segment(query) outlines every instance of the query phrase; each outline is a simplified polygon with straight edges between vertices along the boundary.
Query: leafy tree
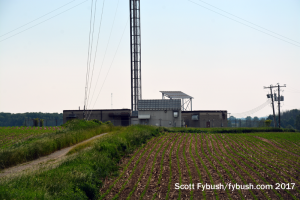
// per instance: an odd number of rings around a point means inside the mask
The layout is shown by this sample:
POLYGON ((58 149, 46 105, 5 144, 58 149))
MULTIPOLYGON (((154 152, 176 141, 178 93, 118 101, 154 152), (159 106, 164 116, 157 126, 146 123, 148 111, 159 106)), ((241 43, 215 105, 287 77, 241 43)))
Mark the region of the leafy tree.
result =
POLYGON ((265 120, 265 123, 266 127, 270 127, 272 120, 268 119, 269 120, 265 120))
POLYGON ((232 127, 231 120, 227 120, 227 125, 228 127, 232 127))
POLYGON ((255 121, 259 121, 259 119, 256 115, 253 119, 255 121))
POLYGON ((247 127, 251 127, 251 123, 252 119, 251 116, 247 116, 246 118, 246 122, 247 126, 246 124, 247 127))
POLYGON ((254 127, 258 127, 259 121, 259 119, 256 115, 253 119, 253 125, 254 127))
POLYGON ((296 129, 300 131, 300 113, 296 118, 295 125, 296 129))
POLYGON ((267 120, 263 118, 259 120, 259 122, 258 127, 264 127, 265 125, 265 120, 267 120))

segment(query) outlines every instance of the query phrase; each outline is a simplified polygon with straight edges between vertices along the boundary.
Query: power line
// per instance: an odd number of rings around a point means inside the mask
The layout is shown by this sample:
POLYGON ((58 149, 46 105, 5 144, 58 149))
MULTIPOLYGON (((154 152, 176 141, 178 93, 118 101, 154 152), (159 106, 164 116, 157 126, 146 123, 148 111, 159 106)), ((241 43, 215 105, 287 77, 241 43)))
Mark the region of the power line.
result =
MULTIPOLYGON (((104 8, 105 0, 103 0, 102 10, 101 15, 99 28, 97 40, 96 49, 94 57, 93 66, 91 79, 88 93, 87 100, 88 100, 87 103, 89 103, 89 99, 91 84, 92 84, 93 74, 95 64, 96 58, 98 47, 99 38, 101 29, 102 20, 103 12, 104 8)), ((87 105, 88 107, 88 104, 87 105)))
MULTIPOLYGON (((114 25, 117 12, 119 3, 119 0, 118 1, 117 6, 115 12, 113 21, 112 26, 110 32, 109 38, 107 43, 106 48, 103 59, 101 65, 99 73, 97 79, 94 90, 92 95, 91 102, 92 100, 93 99, 97 84, 98 84, 98 82, 101 72, 103 66, 107 51, 110 41, 114 25)), ((88 104, 89 106, 89 102, 87 102, 88 104)))
MULTIPOLYGON (((113 64, 117 53, 122 40, 126 29, 129 21, 129 18, 126 24, 120 40, 115 53, 112 61, 108 71, 105 78, 100 90, 98 94, 94 104, 92 108, 93 109, 95 105, 100 94, 103 87, 103 85, 104 85, 110 70, 113 64)), ((92 109, 89 114, 88 118, 88 120, 92 112, 92 109)))
POLYGON ((56 11, 57 10, 58 10, 63 7, 64 7, 69 4, 77 0, 72 0, 74 1, 70 1, 70 2, 59 7, 39 17, 23 25, 8 32, 4 34, 0 35, 0 37, 2 37, 10 33, 23 27, 33 22, 38 20, 39 19, 43 18, 43 17, 48 15, 56 11))
POLYGON ((270 34, 264 31, 263 31, 251 26, 239 21, 225 15, 215 11, 211 9, 197 3, 190 0, 186 0, 197 5, 198 6, 199 6, 211 11, 220 15, 236 22, 248 27, 263 33, 270 36, 278 39, 291 44, 295 46, 300 47, 300 45, 296 44, 293 43, 286 40, 270 34))
POLYGON ((88 1, 89 0, 86 0, 82 2, 62 12, 41 22, 30 27, 24 30, 10 36, 2 40, 0 40, 0 42, 2 42, 22 33, 39 25, 56 17, 76 7, 88 1))
POLYGON ((212 5, 208 3, 203 1, 204 0, 197 0, 200 1, 206 4, 219 10, 228 14, 244 21, 251 24, 256 26, 260 28, 270 32, 277 35, 285 38, 292 41, 297 43, 300 44, 300 42, 294 40, 284 36, 275 32, 265 28, 249 21, 244 19, 240 17, 230 13, 217 7, 212 5))
POLYGON ((88 56, 88 69, 87 84, 86 88, 87 90, 86 98, 87 98, 85 106, 86 106, 87 109, 88 98, 89 82, 91 82, 89 76, 90 78, 90 68, 91 60, 93 49, 93 44, 94 34, 95 24, 95 20, 97 9, 97 5, 96 7, 97 1, 98 0, 95 0, 95 4, 94 15, 92 22, 93 21, 92 31, 91 36, 92 36, 90 46, 90 52, 88 56))
POLYGON ((241 113, 233 113, 230 115, 234 116, 233 115, 241 117, 244 116, 253 114, 257 112, 262 109, 270 103, 270 102, 269 98, 266 102, 259 106, 249 111, 248 111, 241 113))
POLYGON ((87 91, 88 81, 89 65, 89 58, 90 52, 91 32, 92 20, 93 4, 93 0, 92 0, 91 5, 90 21, 89 37, 88 49, 87 64, 86 80, 85 89, 84 105, 84 119, 85 117, 85 109, 87 97, 87 91))

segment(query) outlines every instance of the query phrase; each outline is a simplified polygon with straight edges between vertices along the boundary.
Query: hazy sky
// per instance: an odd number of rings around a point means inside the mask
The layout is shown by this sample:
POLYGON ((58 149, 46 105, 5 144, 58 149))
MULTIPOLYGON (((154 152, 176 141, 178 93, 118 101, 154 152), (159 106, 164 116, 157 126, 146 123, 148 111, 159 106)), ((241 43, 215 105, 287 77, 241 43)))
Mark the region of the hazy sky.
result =
MULTIPOLYGON (((190 0, 141 0, 142 64, 142 99, 161 99, 161 91, 182 91, 194 97, 192 110, 226 110, 230 113, 242 113, 253 109, 263 104, 267 99, 266 95, 269 91, 262 87, 278 83, 287 85, 283 93, 285 99, 280 110, 300 109, 300 0, 294 0, 225 0, 190 0)), ((89 39, 91 0, 0 0, 0 112, 22 113, 27 112, 61 112, 65 110, 82 108, 84 100, 89 39), (69 9, 66 13, 59 14, 69 9)), ((104 4, 103 15, 90 97, 89 108, 100 109, 111 109, 111 92, 114 109, 131 108, 130 63, 129 8, 129 0, 106 0, 104 4), (93 99, 92 96, 101 66, 103 66, 93 99), (102 87, 99 98, 95 101, 102 87), (125 29, 122 41, 121 36, 125 29)), ((94 32, 92 62, 94 58, 102 8, 103 0, 98 0, 94 32)), ((269 105, 251 115, 261 117, 272 113, 272 109, 269 105)))

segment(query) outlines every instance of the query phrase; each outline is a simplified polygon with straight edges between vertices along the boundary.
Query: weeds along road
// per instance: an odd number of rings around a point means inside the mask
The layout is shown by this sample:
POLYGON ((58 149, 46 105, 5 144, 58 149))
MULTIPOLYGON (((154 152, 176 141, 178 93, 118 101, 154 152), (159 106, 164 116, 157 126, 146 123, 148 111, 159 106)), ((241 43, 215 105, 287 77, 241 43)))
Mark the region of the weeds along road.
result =
POLYGON ((87 142, 94 140, 103 136, 107 134, 108 133, 103 133, 99 135, 98 135, 86 140, 72 146, 56 151, 47 156, 41 157, 35 160, 25 163, 13 167, 7 168, 5 169, 0 172, 0 177, 8 176, 11 175, 15 176, 21 173, 30 172, 34 171, 32 170, 37 170, 41 168, 46 167, 53 165, 57 163, 65 158, 67 153, 73 148, 87 142))
POLYGON ((127 158, 121 165, 122 169, 118 177, 111 179, 106 179, 104 185, 100 190, 101 199, 300 199, 300 148, 299 143, 287 142, 279 142, 274 140, 262 139, 250 134, 217 134, 185 133, 167 133, 149 141, 145 146, 140 148, 134 153, 132 157, 127 158), (253 188, 247 189, 246 185, 253 188), (259 190, 258 186, 264 188, 259 190))

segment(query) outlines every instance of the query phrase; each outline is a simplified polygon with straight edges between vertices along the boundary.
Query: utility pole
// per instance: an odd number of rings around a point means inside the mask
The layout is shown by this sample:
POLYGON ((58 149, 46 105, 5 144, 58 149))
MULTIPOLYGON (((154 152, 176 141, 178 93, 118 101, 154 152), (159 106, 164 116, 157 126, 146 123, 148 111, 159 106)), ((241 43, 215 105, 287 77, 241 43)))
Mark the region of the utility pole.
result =
POLYGON ((84 106, 83 115, 83 119, 85 119, 85 104, 84 106))
POLYGON ((274 127, 275 129, 276 127, 275 112, 274 107, 274 103, 272 91, 273 86, 271 84, 270 87, 264 87, 264 89, 270 88, 271 95, 270 96, 270 97, 267 95, 268 98, 272 97, 271 98, 272 102, 273 113, 274 127))
POLYGON ((282 86, 279 85, 279 82, 277 88, 278 86, 278 99, 277 97, 278 103, 278 111, 279 119, 278 126, 280 129, 280 101, 283 101, 284 100, 283 96, 280 96, 280 87, 286 87, 286 85, 282 86))
MULTIPOLYGON (((274 103, 273 99, 272 88, 274 88, 278 87, 278 96, 277 98, 275 93, 275 101, 278 101, 278 113, 279 117, 278 126, 280 129, 280 101, 284 101, 284 97, 282 96, 280 96, 280 87, 286 87, 286 84, 283 85, 285 86, 280 86, 278 82, 277 85, 278 86, 274 86, 270 85, 270 87, 264 87, 264 89, 269 88, 270 88, 271 92, 272 103, 273 109, 274 126, 275 127, 276 127, 275 124, 275 118, 274 103)), ((269 97, 271 96, 267 95, 268 98, 271 98, 269 97)))

